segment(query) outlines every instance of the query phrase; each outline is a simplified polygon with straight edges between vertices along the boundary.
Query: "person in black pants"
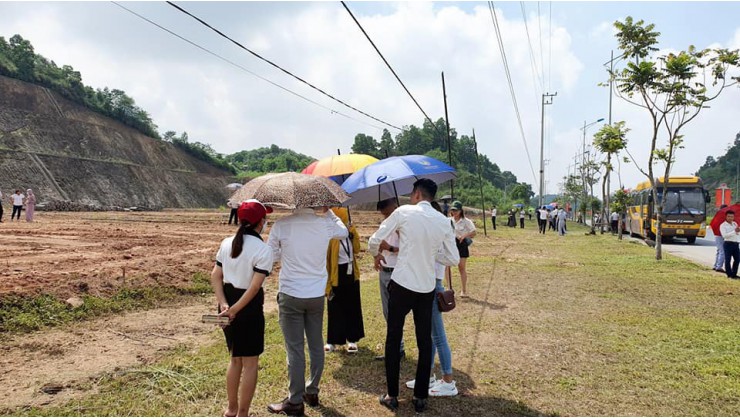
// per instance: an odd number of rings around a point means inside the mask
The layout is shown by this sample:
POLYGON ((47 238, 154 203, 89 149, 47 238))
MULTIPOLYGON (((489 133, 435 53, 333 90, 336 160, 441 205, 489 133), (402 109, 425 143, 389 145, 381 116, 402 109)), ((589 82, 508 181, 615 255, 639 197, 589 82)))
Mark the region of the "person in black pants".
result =
POLYGON ((497 209, 497 208, 495 205, 492 210, 492 222, 493 230, 496 230, 497 209))
POLYGON ((734 221, 735 217, 735 212, 729 209, 726 213, 726 220, 720 226, 720 231, 724 240, 723 246, 725 255, 725 269, 727 277, 731 279, 738 279, 737 273, 740 260, 740 249, 738 243, 740 240, 740 226, 734 221))
POLYGON ((0 190, 0 223, 2 223, 3 212, 4 212, 2 204, 3 196, 2 192, 0 190))
POLYGON ((234 207, 234 205, 230 200, 227 202, 227 206, 230 207, 230 213, 229 220, 227 224, 232 224, 232 219, 235 226, 238 224, 237 211, 237 210, 239 206, 234 207))

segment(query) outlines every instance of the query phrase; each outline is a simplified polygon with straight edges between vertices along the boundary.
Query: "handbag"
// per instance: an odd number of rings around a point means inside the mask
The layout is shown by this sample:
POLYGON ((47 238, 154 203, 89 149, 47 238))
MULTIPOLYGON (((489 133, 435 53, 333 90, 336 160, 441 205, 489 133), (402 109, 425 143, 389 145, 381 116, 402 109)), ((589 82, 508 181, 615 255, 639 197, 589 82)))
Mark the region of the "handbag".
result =
POLYGON ((456 305, 455 301, 454 292, 452 286, 451 277, 450 275, 449 284, 449 289, 441 292, 436 292, 436 298, 438 306, 440 312, 448 312, 454 309, 456 305))
POLYGON ((472 245, 473 241, 471 238, 465 238, 463 242, 468 246, 472 245))

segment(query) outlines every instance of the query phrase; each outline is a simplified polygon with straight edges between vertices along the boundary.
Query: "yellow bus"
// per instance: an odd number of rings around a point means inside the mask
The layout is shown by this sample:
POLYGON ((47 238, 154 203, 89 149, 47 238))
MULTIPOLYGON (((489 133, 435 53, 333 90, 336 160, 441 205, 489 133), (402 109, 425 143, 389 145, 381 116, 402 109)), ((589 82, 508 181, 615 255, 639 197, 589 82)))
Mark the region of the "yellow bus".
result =
MULTIPOLYGON (((684 238, 692 245, 698 237, 704 237, 706 233, 706 205, 710 200, 709 194, 704 188, 701 178, 692 176, 669 177, 666 203, 663 210, 664 222, 662 228, 662 239, 671 239, 675 237, 684 238)), ((637 236, 655 240, 657 229, 657 221, 651 186, 649 180, 639 184, 631 192, 632 202, 627 211, 627 219, 626 228, 633 237, 637 236)), ((656 182, 658 200, 662 200, 664 177, 659 177, 656 182)))

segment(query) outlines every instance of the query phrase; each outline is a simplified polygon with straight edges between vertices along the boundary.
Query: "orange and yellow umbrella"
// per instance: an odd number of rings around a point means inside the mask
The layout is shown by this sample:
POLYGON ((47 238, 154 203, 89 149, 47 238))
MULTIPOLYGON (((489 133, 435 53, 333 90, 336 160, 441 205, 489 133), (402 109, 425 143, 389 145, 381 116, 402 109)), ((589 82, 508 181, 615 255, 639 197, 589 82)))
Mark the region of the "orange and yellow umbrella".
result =
POLYGON ((352 174, 368 165, 378 161, 375 157, 363 154, 348 154, 344 155, 335 155, 313 162, 302 171, 302 173, 334 178, 339 176, 352 174))

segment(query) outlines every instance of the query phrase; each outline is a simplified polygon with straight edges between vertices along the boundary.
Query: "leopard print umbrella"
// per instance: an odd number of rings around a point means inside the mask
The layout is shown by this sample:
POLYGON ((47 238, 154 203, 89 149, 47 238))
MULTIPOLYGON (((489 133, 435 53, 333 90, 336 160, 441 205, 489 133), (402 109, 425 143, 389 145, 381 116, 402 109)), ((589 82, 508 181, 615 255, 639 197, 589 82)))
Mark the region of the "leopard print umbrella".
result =
POLYGON ((248 182, 231 196, 231 200, 235 202, 241 202, 248 199, 256 199, 264 204, 285 209, 308 208, 327 206, 339 206, 351 198, 338 184, 328 178, 312 175, 289 172, 276 174, 272 173, 258 177, 248 182))

